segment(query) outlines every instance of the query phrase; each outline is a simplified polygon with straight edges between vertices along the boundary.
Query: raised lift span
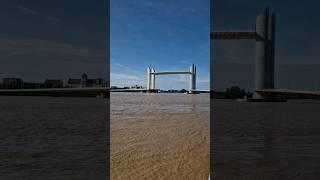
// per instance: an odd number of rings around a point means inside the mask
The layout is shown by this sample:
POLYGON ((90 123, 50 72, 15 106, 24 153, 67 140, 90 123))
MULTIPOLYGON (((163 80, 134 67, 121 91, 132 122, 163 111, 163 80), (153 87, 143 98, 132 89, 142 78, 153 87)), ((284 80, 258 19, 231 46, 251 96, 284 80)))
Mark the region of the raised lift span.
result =
POLYGON ((190 67, 189 71, 168 71, 156 72, 154 68, 147 67, 147 91, 152 91, 156 90, 155 85, 156 76, 159 75, 165 75, 182 74, 188 74, 189 76, 189 93, 194 93, 196 89, 196 67, 193 63, 190 67))

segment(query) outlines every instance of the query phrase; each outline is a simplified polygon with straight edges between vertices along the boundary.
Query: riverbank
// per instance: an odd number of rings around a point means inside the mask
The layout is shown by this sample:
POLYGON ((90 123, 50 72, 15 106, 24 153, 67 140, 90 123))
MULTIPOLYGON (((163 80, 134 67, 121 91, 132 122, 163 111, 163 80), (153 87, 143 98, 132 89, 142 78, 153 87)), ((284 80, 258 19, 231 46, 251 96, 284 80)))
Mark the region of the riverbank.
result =
POLYGON ((34 89, 4 89, 0 90, 0 96, 40 96, 59 97, 91 97, 102 96, 107 97, 108 95, 108 88, 98 87, 96 88, 60 88, 34 89))

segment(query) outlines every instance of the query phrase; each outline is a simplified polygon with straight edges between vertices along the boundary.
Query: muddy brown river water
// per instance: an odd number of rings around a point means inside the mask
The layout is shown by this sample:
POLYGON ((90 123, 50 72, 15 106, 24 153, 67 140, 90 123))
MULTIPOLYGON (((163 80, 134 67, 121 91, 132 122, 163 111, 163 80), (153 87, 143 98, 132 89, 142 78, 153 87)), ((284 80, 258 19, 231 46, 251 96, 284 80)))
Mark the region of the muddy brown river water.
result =
MULTIPOLYGON (((213 163, 214 175, 217 179, 258 179, 275 180, 304 179, 311 180, 320 178, 320 101, 304 100, 291 100, 285 103, 255 103, 239 102, 232 100, 212 100, 212 121, 209 123, 209 95, 205 94, 195 95, 171 94, 116 93, 111 93, 111 180, 152 179, 196 180, 207 179, 209 172, 209 134, 211 125, 213 141, 211 145, 214 159, 213 163)), ((10 97, 0 96, 0 179, 84 179, 105 179, 107 170, 106 158, 107 126, 107 103, 106 99, 88 98, 30 97, 10 97)))
POLYGON ((173 180, 199 180, 208 178, 209 170, 209 140, 210 135, 209 108, 210 100, 208 94, 191 95, 177 94, 156 94, 134 93, 111 93, 111 179, 114 180, 144 180, 156 179, 173 180))

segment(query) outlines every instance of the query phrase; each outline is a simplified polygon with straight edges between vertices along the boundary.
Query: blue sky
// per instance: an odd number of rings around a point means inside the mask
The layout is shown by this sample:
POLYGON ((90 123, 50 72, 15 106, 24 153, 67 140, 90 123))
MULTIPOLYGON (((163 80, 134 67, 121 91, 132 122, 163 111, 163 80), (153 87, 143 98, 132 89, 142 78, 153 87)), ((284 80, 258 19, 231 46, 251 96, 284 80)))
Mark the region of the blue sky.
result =
MULTIPOLYGON (((123 86, 138 85, 146 86, 146 70, 148 66, 153 67, 158 71, 179 70, 188 70, 191 64, 196 64, 197 68, 197 89, 209 89, 209 49, 210 15, 209 0, 196 1, 192 0, 115 0, 111 0, 111 60, 111 85, 123 86)), ((188 76, 184 75, 172 75, 168 76, 158 76, 156 82, 156 88, 165 89, 179 89, 183 88, 188 89, 188 76)))
MULTIPOLYGON (((84 71, 91 78, 105 78, 107 74, 108 62, 106 41, 108 20, 106 14, 107 10, 106 1, 102 0, 95 1, 89 0, 55 0, 49 1, 27 0, 0 1, 0 79, 6 77, 20 77, 27 81, 43 82, 46 78, 55 79, 79 78, 84 71)), ((111 0, 111 83, 115 85, 146 85, 146 67, 153 66, 157 71, 168 70, 187 70, 192 63, 197 64, 197 88, 202 89, 208 89, 209 83, 209 27, 210 17, 209 0, 111 0)), ((239 1, 229 0, 215 0, 214 4, 213 15, 215 30, 253 30, 256 17, 264 6, 269 6, 277 15, 276 48, 276 66, 275 83, 277 88, 320 90, 320 76, 320 36, 316 36, 320 30, 318 9, 320 2, 313 0, 291 0, 289 6, 287 1, 267 0, 243 0, 239 1)), ((211 81, 217 89, 222 90, 232 85, 238 85, 249 90, 253 89, 254 41, 222 41, 214 43, 213 77, 211 81)), ((177 75, 173 76, 162 76, 157 79, 157 87, 162 89, 177 88, 188 88, 188 77, 177 75)))

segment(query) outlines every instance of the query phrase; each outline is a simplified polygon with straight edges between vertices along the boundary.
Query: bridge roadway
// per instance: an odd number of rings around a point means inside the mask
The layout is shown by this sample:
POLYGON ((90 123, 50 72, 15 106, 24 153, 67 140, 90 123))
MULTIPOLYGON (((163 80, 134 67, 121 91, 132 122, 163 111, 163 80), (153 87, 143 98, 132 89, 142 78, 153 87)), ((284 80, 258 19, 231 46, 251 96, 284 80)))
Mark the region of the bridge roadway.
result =
POLYGON ((189 71, 169 71, 165 72, 150 72, 150 74, 158 75, 162 75, 177 74, 193 74, 189 71))
POLYGON ((269 95, 273 96, 271 95, 281 96, 287 98, 293 98, 310 99, 320 99, 320 91, 314 91, 298 90, 280 89, 257 89, 259 90, 254 90, 257 92, 268 96, 269 95))

